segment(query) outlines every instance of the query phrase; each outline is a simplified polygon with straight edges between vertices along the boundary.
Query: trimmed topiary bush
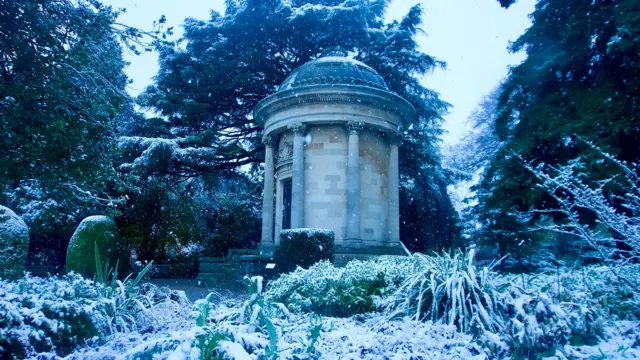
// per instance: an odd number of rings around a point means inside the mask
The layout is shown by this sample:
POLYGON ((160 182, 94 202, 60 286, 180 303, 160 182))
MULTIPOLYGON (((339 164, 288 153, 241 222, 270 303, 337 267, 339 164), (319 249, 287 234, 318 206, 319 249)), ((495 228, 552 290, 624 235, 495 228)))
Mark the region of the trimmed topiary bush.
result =
POLYGON ((278 250, 277 258, 287 269, 292 270, 297 266, 307 268, 319 261, 324 260, 331 260, 333 252, 334 235, 333 231, 322 229, 298 228, 300 229, 290 229, 281 231, 280 236, 280 246, 278 250))
POLYGON ((128 247, 125 247, 119 236, 118 229, 114 220, 106 216, 91 216, 84 219, 80 224, 74 233, 70 241, 67 252, 65 271, 73 271, 91 277, 95 274, 96 270, 95 250, 93 246, 97 246, 102 261, 108 261, 111 266, 114 266, 119 259, 119 273, 123 273, 123 267, 126 267, 128 260, 128 247))
POLYGON ((25 268, 29 244, 29 230, 26 224, 20 217, 7 207, 0 206, 0 277, 12 277, 21 275, 25 268))

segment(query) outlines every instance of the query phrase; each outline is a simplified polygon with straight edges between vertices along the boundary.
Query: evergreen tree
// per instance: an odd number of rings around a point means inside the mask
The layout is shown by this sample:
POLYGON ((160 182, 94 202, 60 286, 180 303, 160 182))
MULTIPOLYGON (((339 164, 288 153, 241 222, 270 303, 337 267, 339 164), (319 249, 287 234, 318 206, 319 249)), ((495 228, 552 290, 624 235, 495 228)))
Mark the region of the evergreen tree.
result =
POLYGON ((39 246, 42 239, 64 254, 69 237, 80 220, 91 212, 103 213, 115 207, 124 183, 117 173, 112 163, 112 155, 115 151, 116 125, 114 119, 124 105, 131 101, 124 91, 127 79, 123 72, 124 65, 120 40, 129 44, 134 51, 142 44, 143 32, 115 23, 119 12, 96 1, 82 0, 4 0, 0 7, 0 130, 3 138, 0 154, 0 202, 14 208, 31 227, 32 245, 39 246))
POLYGON ((379 72, 393 91, 407 99, 418 111, 418 118, 407 130, 401 161, 403 192, 403 234, 419 234, 421 239, 435 237, 427 242, 446 245, 453 235, 453 212, 445 190, 447 179, 441 168, 437 145, 442 117, 448 106, 437 94, 421 85, 419 78, 443 63, 419 51, 415 38, 420 30, 422 9, 417 5, 400 21, 385 23, 383 19, 389 0, 361 0, 345 2, 332 0, 300 1, 266 0, 229 1, 224 16, 213 11, 208 21, 187 19, 184 24, 184 47, 160 46, 160 69, 154 83, 138 99, 140 105, 159 114, 167 130, 155 137, 129 137, 120 142, 130 162, 122 168, 144 174, 167 174, 186 177, 262 162, 264 149, 260 144, 261 130, 249 115, 258 101, 275 92, 278 86, 293 69, 319 56, 323 50, 338 45, 379 72))
MULTIPOLYGON (((542 209, 555 206, 554 199, 537 187, 537 181, 522 165, 522 161, 552 165, 563 164, 581 155, 589 165, 583 171, 593 180, 605 178, 617 170, 608 164, 596 160, 591 149, 575 139, 577 136, 593 143, 598 147, 624 161, 637 161, 640 155, 640 147, 637 141, 640 130, 640 35, 640 3, 635 0, 540 0, 532 16, 533 24, 511 47, 511 51, 527 51, 526 61, 511 70, 499 99, 494 132, 506 145, 492 163, 481 185, 480 211, 488 241, 499 245, 502 252, 533 251, 538 234, 522 232, 524 225, 516 214, 534 209, 542 209), (522 157, 510 156, 515 152, 522 157)), ((615 193, 624 190, 609 188, 608 192, 615 193)), ((588 210, 583 219, 590 222, 588 210)))

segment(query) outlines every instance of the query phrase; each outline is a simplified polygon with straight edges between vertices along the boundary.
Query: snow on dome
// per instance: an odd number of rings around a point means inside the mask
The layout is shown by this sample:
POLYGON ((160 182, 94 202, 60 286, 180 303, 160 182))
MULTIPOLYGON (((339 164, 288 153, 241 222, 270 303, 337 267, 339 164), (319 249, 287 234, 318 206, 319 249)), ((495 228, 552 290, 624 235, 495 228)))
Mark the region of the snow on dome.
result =
POLYGON ((314 85, 355 85, 364 86, 388 90, 388 86, 382 77, 373 69, 364 63, 354 59, 346 57, 347 53, 340 50, 332 50, 324 53, 317 59, 308 62, 293 71, 285 80, 278 89, 279 92, 289 90, 296 87, 314 85))

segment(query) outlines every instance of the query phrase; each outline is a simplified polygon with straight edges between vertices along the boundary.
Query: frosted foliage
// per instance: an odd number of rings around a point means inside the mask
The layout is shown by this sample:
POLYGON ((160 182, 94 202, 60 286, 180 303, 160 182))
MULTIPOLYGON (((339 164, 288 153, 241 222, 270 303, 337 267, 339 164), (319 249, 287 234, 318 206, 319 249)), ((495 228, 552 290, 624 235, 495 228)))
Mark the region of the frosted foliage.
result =
POLYGON ((26 263, 29 244, 29 229, 23 220, 10 209, 0 205, 0 276, 21 274, 26 263))
MULTIPOLYGON (((99 330, 105 326, 106 322, 99 310, 100 305, 97 288, 94 287, 92 282, 77 275, 70 275, 60 279, 44 279, 28 276, 16 282, 0 281, 0 323, 4 325, 0 329, 0 346, 6 351, 14 346, 22 350, 18 352, 27 355, 51 349, 57 344, 63 352, 66 344, 72 348, 75 344, 99 334, 99 330)), ((4 350, 0 349, 0 355, 4 350)))
MULTIPOLYGON (((77 274, 72 273, 62 277, 39 278, 28 275, 16 281, 0 280, 0 352, 0 358, 20 358, 33 356, 38 353, 41 357, 54 359, 61 355, 66 355, 81 345, 86 348, 76 351, 77 359, 85 359, 91 357, 82 355, 103 338, 112 338, 114 347, 134 345, 124 333, 130 333, 139 342, 141 333, 158 332, 171 328, 177 330, 188 324, 189 304, 184 294, 147 284, 135 289, 137 296, 123 295, 131 301, 137 302, 139 307, 130 309, 124 309, 116 306, 118 299, 105 296, 105 286, 84 278, 77 274), (130 326, 126 327, 118 326, 128 320, 130 326)), ((118 283, 124 292, 127 284, 118 283)))
POLYGON ((582 240, 582 245, 595 251, 595 256, 607 262, 612 261, 621 255, 626 259, 637 259, 640 254, 640 180, 637 164, 628 164, 617 159, 589 142, 582 140, 606 161, 618 168, 619 173, 599 181, 587 178, 584 172, 586 165, 581 157, 571 161, 565 166, 555 167, 542 165, 534 166, 525 162, 525 167, 540 180, 540 187, 556 200, 558 207, 554 209, 542 210, 534 210, 528 213, 522 214, 522 221, 528 221, 533 214, 560 214, 564 216, 564 222, 554 222, 548 225, 542 223, 530 230, 548 230, 560 233, 573 235, 582 240), (586 210, 596 217, 596 226, 590 226, 582 218, 580 213, 586 210), (623 195, 613 195, 606 190, 613 186, 618 186, 626 190, 623 195))
POLYGON ((166 170, 178 165, 183 166, 204 167, 213 166, 216 161, 220 160, 215 149, 211 148, 206 148, 188 147, 190 144, 190 138, 165 139, 160 138, 128 137, 120 137, 118 145, 125 154, 134 157, 132 162, 124 163, 119 168, 124 171, 131 171, 145 174, 157 171, 166 170))
POLYGON ((70 359, 91 358, 99 354, 103 356, 115 356, 122 359, 189 359, 194 360, 213 355, 225 359, 311 359, 315 358, 330 359, 371 359, 390 358, 405 359, 415 357, 450 359, 469 358, 485 359, 471 343, 471 336, 458 333, 450 326, 408 320, 390 321, 380 314, 370 314, 357 318, 341 318, 320 317, 311 313, 292 314, 280 304, 270 301, 260 292, 262 279, 255 277, 247 280, 251 297, 243 303, 230 306, 223 305, 215 306, 211 303, 211 295, 194 303, 190 315, 181 328, 172 328, 150 335, 134 333, 129 336, 112 337, 105 344, 70 355, 70 359))
POLYGON ((413 263, 410 258, 395 256, 384 256, 367 261, 352 260, 345 267, 339 268, 326 261, 319 262, 308 269, 298 268, 293 272, 283 275, 269 284, 267 295, 275 301, 284 302, 289 309, 294 312, 313 311, 324 315, 343 316, 372 311, 378 308, 382 298, 393 293, 399 285, 412 271, 413 263))
MULTIPOLYGON (((605 267, 588 267, 580 270, 531 275, 504 275, 487 269, 477 269, 471 260, 472 253, 458 256, 388 257, 376 260, 351 262, 346 268, 336 268, 325 261, 307 270, 299 269, 276 280, 264 294, 262 277, 245 278, 249 296, 244 302, 234 299, 215 305, 213 293, 191 304, 183 294, 144 284, 132 290, 145 297, 146 310, 128 314, 132 322, 127 329, 112 331, 111 299, 103 298, 104 287, 74 274, 62 278, 42 279, 28 277, 16 282, 0 282, 0 323, 10 325, 0 330, 0 338, 24 345, 28 356, 38 354, 38 359, 124 359, 161 359, 196 360, 216 358, 227 359, 520 359, 536 355, 553 356, 557 359, 637 358, 640 354, 636 346, 640 339, 636 329, 637 321, 619 321, 632 300, 624 283, 615 284, 615 279, 605 267), (392 304, 401 297, 409 303, 407 316, 395 310, 406 307, 402 304, 387 311, 374 311, 342 318, 323 316, 300 309, 291 312, 287 307, 293 303, 290 287, 325 300, 338 296, 340 286, 345 292, 357 293, 363 282, 379 278, 377 274, 367 274, 367 269, 382 272, 379 296, 381 300, 390 299, 392 304), (463 333, 460 320, 442 315, 444 311, 452 313, 459 310, 458 315, 471 320, 463 333), (619 312, 606 321, 603 314, 610 308, 619 312), (412 291, 410 285, 417 281, 418 287, 412 291), (468 298, 476 298, 475 303, 465 303, 468 298), (69 339, 68 347, 59 339, 69 339), (434 298, 439 306, 433 307, 434 298)), ((626 276, 638 277, 640 266, 628 265, 621 268, 626 276)))

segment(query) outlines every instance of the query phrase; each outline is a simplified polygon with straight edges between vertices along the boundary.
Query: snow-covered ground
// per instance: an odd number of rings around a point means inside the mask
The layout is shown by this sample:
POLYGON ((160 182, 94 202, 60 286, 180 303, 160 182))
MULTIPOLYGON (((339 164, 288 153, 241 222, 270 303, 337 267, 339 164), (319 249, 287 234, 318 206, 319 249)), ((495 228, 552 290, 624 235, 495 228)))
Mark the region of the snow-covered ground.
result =
MULTIPOLYGON (((328 263, 319 263, 307 270, 299 269, 270 284, 264 293, 260 278, 247 279, 247 293, 240 297, 211 294, 194 302, 189 301, 184 293, 145 283, 129 288, 130 283, 105 285, 74 275, 44 279, 29 276, 15 281, 0 281, 0 358, 125 360, 142 359, 194 360, 211 359, 434 359, 619 359, 640 358, 638 310, 636 294, 622 284, 615 284, 604 267, 581 268, 580 273, 540 274, 530 278, 509 276, 472 266, 468 254, 459 258, 447 256, 422 257, 412 265, 410 260, 389 258, 352 263, 344 268, 334 268, 328 263), (331 314, 340 305, 371 303, 377 304, 372 308, 359 306, 339 311, 341 318, 331 314), (341 298, 330 307, 319 306, 317 302, 329 295, 341 298), (430 268, 430 264, 446 264, 442 269, 430 268), (311 304, 305 308, 298 306, 304 302, 311 304), (488 295, 496 305, 487 303, 488 295), (492 323, 495 329, 484 328, 492 323)), ((640 268, 632 264, 618 274, 635 277, 640 268)))

